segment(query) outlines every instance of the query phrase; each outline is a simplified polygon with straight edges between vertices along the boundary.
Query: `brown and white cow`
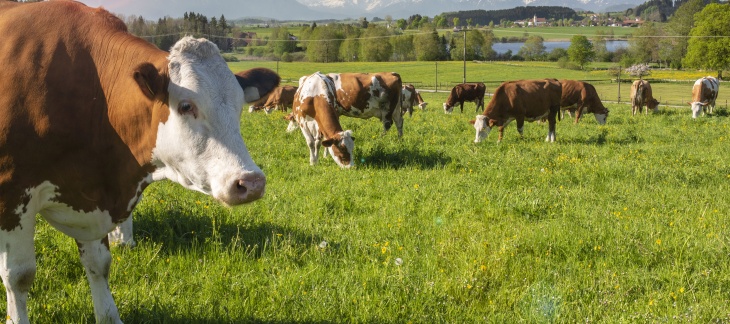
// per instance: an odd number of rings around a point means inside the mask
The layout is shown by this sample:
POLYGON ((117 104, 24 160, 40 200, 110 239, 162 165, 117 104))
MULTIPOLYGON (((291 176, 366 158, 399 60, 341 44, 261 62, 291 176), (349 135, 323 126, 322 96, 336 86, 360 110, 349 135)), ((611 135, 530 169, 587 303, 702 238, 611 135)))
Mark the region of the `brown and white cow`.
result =
POLYGON ((561 84, 557 80, 551 79, 543 80, 522 80, 502 83, 495 91, 483 114, 477 115, 476 120, 471 121, 476 131, 475 144, 486 138, 493 127, 498 127, 499 134, 498 143, 503 139, 503 130, 512 120, 516 120, 518 132, 522 137, 525 121, 539 121, 547 117, 549 124, 549 129, 546 141, 552 142, 556 141, 556 118, 559 110, 562 90, 561 84))
POLYGON ((89 284, 97 323, 122 323, 108 284, 111 260, 107 233, 129 218, 145 187, 157 179, 170 179, 185 187, 208 194, 228 205, 235 205, 256 200, 264 194, 266 178, 249 154, 242 139, 239 122, 244 101, 254 101, 278 85, 279 77, 271 70, 252 70, 240 78, 235 77, 212 42, 186 37, 177 42, 168 53, 129 33, 121 20, 108 12, 71 1, 23 3, 1 1, 0 6, 0 66, 3 76, 0 80, 0 271, 7 295, 7 323, 28 323, 27 300, 36 272, 34 233, 37 213, 50 224, 76 241, 89 284), (18 28, 27 24, 32 16, 33 28, 18 28))
POLYGON ((655 113, 658 112, 658 107, 659 103, 653 96, 651 87, 648 81, 644 80, 635 80, 632 84, 630 92, 630 97, 632 108, 632 115, 636 115, 637 112, 641 113, 645 104, 647 107, 645 114, 648 114, 649 109, 653 110, 655 113))
POLYGON ((418 107, 424 111, 428 103, 423 100, 419 92, 415 88, 412 84, 407 84, 403 86, 402 91, 403 101, 402 103, 403 113, 408 112, 410 117, 412 116, 413 110, 413 106, 418 103, 418 107))
POLYGON ((294 96, 292 112, 285 118, 290 121, 287 133, 300 128, 309 148, 310 154, 310 164, 315 165, 318 160, 320 144, 325 146, 332 156, 335 162, 341 167, 349 169, 353 164, 354 139, 350 130, 344 131, 340 124, 336 108, 336 102, 335 85, 331 78, 321 73, 317 72, 311 75, 300 78, 299 86, 294 96))
POLYGON ((594 86, 586 82, 573 80, 559 80, 562 87, 561 106, 561 111, 568 111, 571 116, 570 112, 575 112, 575 119, 574 123, 578 123, 584 112, 593 113, 596 120, 600 125, 605 125, 609 111, 602 103, 594 86))
POLYGON ((484 109, 484 99, 486 88, 483 83, 462 83, 464 84, 459 84, 453 87, 445 103, 443 103, 444 112, 448 114, 452 112, 454 107, 457 103, 460 104, 461 111, 463 114, 463 106, 464 102, 474 102, 476 105, 476 112, 480 112, 480 108, 484 109))
POLYGON ((403 132, 403 119, 401 111, 402 103, 401 93, 402 89, 402 82, 399 74, 392 72, 382 72, 380 73, 331 73, 327 75, 335 82, 338 114, 345 116, 366 119, 373 117, 379 118, 383 124, 385 134, 392 126, 394 121, 400 138, 403 132))
POLYGON ((712 114, 719 91, 719 83, 717 79, 711 76, 707 76, 699 79, 694 84, 692 90, 692 102, 687 102, 691 107, 693 118, 697 118, 701 114, 712 114))
POLYGON ((298 88, 294 86, 284 85, 286 86, 280 86, 273 90, 268 96, 263 104, 255 105, 251 105, 249 108, 249 112, 252 112, 260 110, 264 110, 268 114, 272 112, 273 110, 278 109, 283 112, 287 112, 287 107, 292 107, 294 96, 298 88))

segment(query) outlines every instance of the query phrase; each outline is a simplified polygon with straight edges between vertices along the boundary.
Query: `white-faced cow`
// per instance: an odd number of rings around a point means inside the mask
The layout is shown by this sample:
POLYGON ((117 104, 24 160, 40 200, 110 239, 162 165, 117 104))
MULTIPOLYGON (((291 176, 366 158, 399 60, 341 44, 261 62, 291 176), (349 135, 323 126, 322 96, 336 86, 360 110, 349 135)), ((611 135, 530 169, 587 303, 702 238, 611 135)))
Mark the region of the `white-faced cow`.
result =
POLYGON ((402 103, 401 93, 402 87, 402 82, 399 74, 392 72, 384 72, 382 73, 331 73, 327 75, 335 82, 338 114, 346 116, 367 119, 373 117, 379 118, 383 124, 385 134, 392 126, 394 121, 400 138, 403 132, 403 119, 401 111, 402 103))
POLYGON ((602 125, 606 123, 607 118, 609 111, 602 103, 594 86, 586 82, 573 80, 559 80, 562 87, 561 106, 561 111, 569 111, 569 116, 571 111, 575 112, 575 118, 574 123, 578 123, 584 112, 593 113, 598 123, 602 125))
POLYGON ((518 132, 522 137, 525 121, 533 122, 547 118, 549 123, 549 129, 546 141, 552 142, 556 141, 556 118, 559 110, 562 90, 561 84, 557 80, 551 79, 544 80, 522 80, 502 83, 497 89, 481 115, 477 115, 476 120, 472 121, 476 131, 475 144, 486 138, 493 127, 498 127, 499 134, 498 143, 503 139, 503 130, 512 120, 516 120, 518 132))
POLYGON ((35 276, 34 233, 37 213, 57 229, 75 239, 91 290, 96 323, 122 323, 108 284, 111 259, 107 234, 130 216, 144 189, 152 181, 165 178, 210 195, 228 205, 247 203, 263 196, 266 180, 264 174, 252 160, 242 139, 239 123, 243 103, 257 99, 278 85, 279 77, 271 70, 252 70, 243 77, 235 78, 214 44, 206 40, 186 37, 177 42, 168 53, 128 33, 122 20, 102 9, 95 9, 73 1, 22 3, 2 1, 0 5, 0 64, 3 77, 0 82, 0 274, 7 293, 7 323, 28 323, 27 298, 35 276), (33 28, 20 28, 27 25, 31 16, 33 28))
POLYGON ((275 89, 270 93, 266 99, 265 103, 257 105, 253 105, 249 107, 249 112, 252 112, 260 110, 264 110, 268 114, 272 112, 273 110, 278 109, 283 112, 286 112, 288 107, 292 107, 295 92, 297 91, 297 87, 293 86, 286 85, 284 86, 280 86, 275 89))
POLYGON ((687 102, 691 107, 693 118, 697 118, 701 114, 712 114, 719 91, 719 83, 717 79, 711 76, 698 79, 694 84, 692 90, 692 102, 687 102))
POLYGON ((412 84, 403 85, 402 91, 403 101, 402 103, 403 113, 408 112, 410 117, 412 116, 413 110, 413 106, 417 104, 421 110, 425 110, 428 103, 423 100, 419 92, 415 88, 412 84))
POLYGON ((476 105, 476 112, 480 112, 480 108, 484 110, 484 98, 486 90, 486 86, 482 83, 462 83, 464 84, 459 84, 453 87, 445 103, 443 103, 444 112, 448 114, 452 112, 454 107, 457 103, 460 104, 460 109, 463 114, 463 106, 464 102, 474 102, 476 105))
POLYGON ((332 156, 335 162, 341 167, 348 168, 353 165, 353 159, 354 139, 350 130, 344 131, 340 124, 336 108, 336 98, 334 81, 326 75, 317 72, 309 76, 305 76, 300 79, 299 87, 294 96, 292 113, 285 118, 290 121, 290 125, 287 129, 288 133, 300 127, 310 152, 310 165, 316 165, 318 158, 320 145, 325 146, 332 156))
POLYGON ((649 109, 653 110, 655 113, 658 112, 658 107, 659 103, 653 96, 651 87, 648 81, 644 80, 637 80, 632 83, 630 93, 630 97, 632 108, 632 115, 636 115, 637 111, 639 114, 643 110, 643 106, 646 105, 647 107, 645 114, 648 114, 649 109))

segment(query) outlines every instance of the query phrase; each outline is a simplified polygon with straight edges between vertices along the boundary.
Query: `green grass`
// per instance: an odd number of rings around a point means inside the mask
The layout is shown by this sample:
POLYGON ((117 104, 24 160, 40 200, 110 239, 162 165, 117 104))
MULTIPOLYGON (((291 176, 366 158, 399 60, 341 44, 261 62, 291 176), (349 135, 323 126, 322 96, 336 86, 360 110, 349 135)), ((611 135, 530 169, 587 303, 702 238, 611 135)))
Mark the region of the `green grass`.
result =
MULTIPOLYGON (((379 121, 342 118, 343 127, 354 130, 356 168, 342 171, 329 157, 316 166, 308 166, 308 152, 300 132, 288 133, 281 112, 244 114, 240 127, 253 158, 267 175, 267 195, 257 202, 231 209, 167 181, 151 185, 134 214, 136 249, 114 249, 110 285, 123 319, 126 323, 314 323, 431 323, 584 322, 629 323, 684 322, 730 322, 729 201, 724 195, 730 188, 730 148, 727 113, 692 120, 688 108, 665 108, 657 115, 631 117, 627 106, 612 104, 608 124, 600 127, 590 115, 576 125, 565 119, 557 125, 558 142, 544 143, 547 124, 527 123, 524 138, 518 137, 514 124, 508 126, 501 145, 492 133, 484 143, 473 144, 474 104, 465 104, 466 113, 443 114, 440 106, 446 93, 423 93, 429 109, 405 118, 404 137, 398 140, 394 129, 382 137, 379 121)), ((36 234, 38 273, 30 295, 29 308, 33 323, 93 323, 91 297, 74 242, 39 219, 36 234)))
POLYGON ((590 27, 548 27, 526 28, 493 28, 494 35, 500 38, 503 37, 524 37, 525 34, 542 36, 547 41, 569 41, 575 35, 582 35, 591 39, 600 33, 604 35, 612 35, 616 38, 626 38, 636 31, 637 28, 600 26, 592 26, 590 27))

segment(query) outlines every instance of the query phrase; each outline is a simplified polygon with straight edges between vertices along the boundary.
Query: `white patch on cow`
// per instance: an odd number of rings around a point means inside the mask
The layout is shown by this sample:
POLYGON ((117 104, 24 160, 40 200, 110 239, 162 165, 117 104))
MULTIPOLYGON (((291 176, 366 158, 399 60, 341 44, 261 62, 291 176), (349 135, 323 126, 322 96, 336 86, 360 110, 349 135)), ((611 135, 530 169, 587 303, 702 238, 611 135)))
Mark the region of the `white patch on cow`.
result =
POLYGON ((14 212, 22 217, 29 217, 39 213, 54 227, 67 235, 79 240, 85 240, 87 241, 100 239, 107 235, 115 226, 108 211, 103 211, 98 208, 90 212, 78 211, 63 203, 54 200, 59 194, 58 187, 47 180, 35 187, 26 189, 25 194, 29 199, 27 204, 17 206, 14 212))
POLYGON ((447 103, 443 103, 443 107, 445 114, 451 114, 453 112, 454 106, 449 107, 447 103))
MULTIPOLYGON (((157 178, 161 172, 164 177, 180 184, 187 188, 208 194, 225 203, 234 205, 260 198, 264 193, 265 179, 263 173, 253 161, 242 139, 239 124, 244 98, 244 93, 214 44, 204 39, 195 39, 186 36, 173 46, 169 58, 170 83, 168 88, 170 113, 167 121, 159 124, 156 145, 153 152, 152 162, 158 169, 153 177, 157 178), (178 106, 183 101, 193 103, 197 109, 197 115, 178 113, 178 106)), ((254 97, 253 90, 246 90, 246 97, 254 97)))
POLYGON ((604 114, 594 113, 594 115, 598 124, 601 125, 605 125, 607 121, 607 114, 604 114))
POLYGON ((487 125, 488 120, 487 116, 483 115, 477 115, 475 120, 474 127, 476 131, 476 136, 474 142, 479 144, 483 140, 488 136, 492 128, 487 125))
POLYGON ((24 214, 22 206, 14 211, 21 216, 19 226, 10 231, 0 230, 0 275, 5 286, 7 298, 6 310, 7 314, 7 323, 29 323, 27 309, 27 297, 33 282, 28 278, 34 278, 36 271, 36 266, 34 246, 34 235, 36 210, 27 210, 24 214))

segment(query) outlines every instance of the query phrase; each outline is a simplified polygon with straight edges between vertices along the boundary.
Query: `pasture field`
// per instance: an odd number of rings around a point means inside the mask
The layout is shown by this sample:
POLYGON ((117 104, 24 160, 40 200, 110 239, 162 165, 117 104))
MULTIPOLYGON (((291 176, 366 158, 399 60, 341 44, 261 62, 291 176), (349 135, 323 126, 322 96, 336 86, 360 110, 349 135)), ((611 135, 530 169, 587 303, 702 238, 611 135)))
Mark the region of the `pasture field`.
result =
MULTIPOLYGON (((228 63, 232 70, 236 72, 255 67, 266 67, 277 71, 283 79, 285 84, 297 85, 299 77, 318 71, 325 73, 336 72, 372 72, 395 71, 401 75, 404 83, 412 83, 421 91, 441 91, 448 92, 455 84, 463 82, 463 62, 391 62, 321 63, 309 63, 258 61, 243 61, 228 63)), ((484 82, 487 86, 487 92, 491 93, 502 82, 511 80, 549 78, 583 80, 589 82, 595 86, 601 98, 607 101, 618 101, 619 84, 612 82, 606 70, 592 70, 580 71, 559 68, 556 62, 467 62, 466 73, 468 82, 484 82)), ((666 70, 654 69, 647 79, 652 83, 653 93, 662 105, 683 106, 691 99, 692 84, 699 78, 709 75, 716 76, 716 72, 666 70), (674 80, 669 82, 663 80, 674 80)), ((717 102, 718 106, 726 108, 730 99, 730 88, 722 82, 717 102)), ((631 79, 626 79, 620 84, 621 102, 628 103, 630 96, 631 79)), ((609 63, 594 64, 596 68, 609 68, 609 63)), ((627 74, 621 78, 629 78, 627 74)))
POLYGON ((526 28, 492 28, 493 32, 496 37, 523 37, 525 34, 542 36, 547 41, 569 41, 575 35, 582 35, 591 39, 601 33, 605 35, 611 35, 618 39, 625 39, 630 37, 638 28, 601 26, 592 26, 590 27, 548 27, 526 28))
MULTIPOLYGON (((518 137, 514 124, 508 126, 503 143, 497 145, 495 133, 479 144, 473 143, 474 104, 466 103, 465 112, 445 115, 440 107, 446 93, 423 93, 431 107, 405 118, 404 137, 398 140, 394 129, 382 137, 380 121, 342 118, 343 127, 354 130, 356 168, 343 171, 328 157, 315 166, 308 165, 308 153, 301 132, 286 133, 282 112, 243 114, 241 130, 252 156, 267 175, 267 192, 263 200, 230 209, 203 195, 166 181, 150 185, 134 214, 137 248, 113 248, 110 284, 123 320, 128 323, 550 323, 603 322, 607 323, 730 322, 730 201, 723 195, 730 190, 730 119, 724 114, 692 120, 688 109, 663 108, 657 115, 631 117, 627 105, 607 104, 611 112, 607 124, 600 127, 590 115, 576 125, 567 119, 558 123, 556 144, 545 143, 547 124, 527 123, 524 138, 518 137)), ((29 309, 33 323, 93 323, 90 293, 74 242, 39 219, 36 234, 38 273, 30 294, 29 309)))

